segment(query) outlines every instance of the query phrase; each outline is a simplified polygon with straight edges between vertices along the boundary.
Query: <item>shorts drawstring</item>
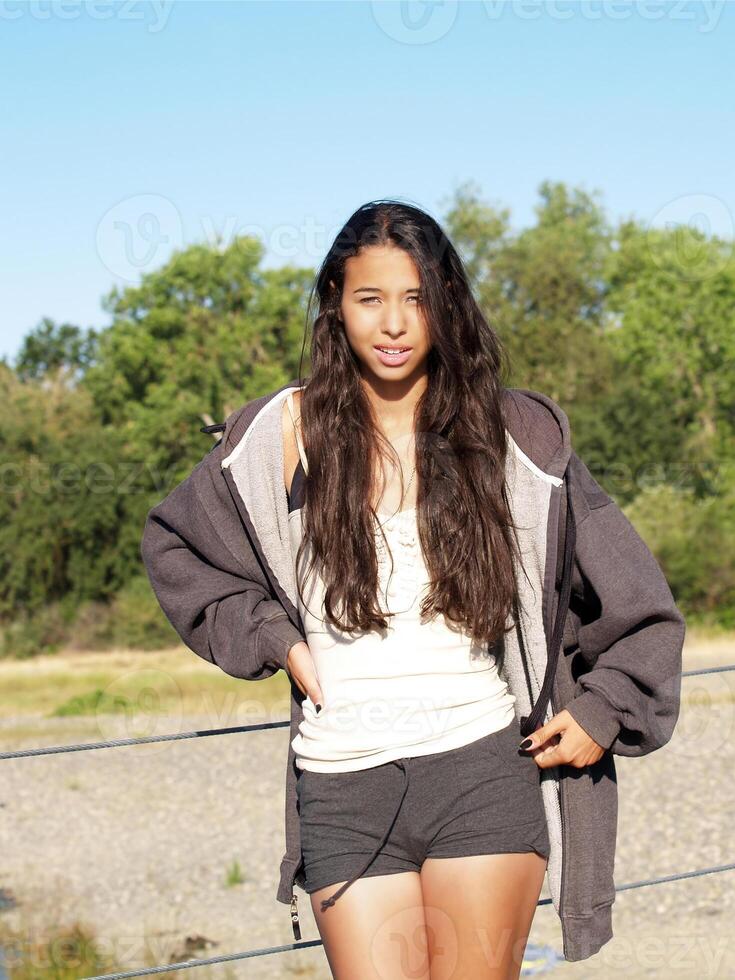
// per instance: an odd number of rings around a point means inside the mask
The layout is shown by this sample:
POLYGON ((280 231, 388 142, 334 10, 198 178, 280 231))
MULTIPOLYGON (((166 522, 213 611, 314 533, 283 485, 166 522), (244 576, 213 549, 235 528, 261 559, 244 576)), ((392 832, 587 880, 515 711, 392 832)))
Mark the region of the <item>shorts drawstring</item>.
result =
POLYGON ((406 765, 406 759, 390 760, 402 769, 404 777, 403 791, 394 814, 381 840, 362 868, 348 881, 344 884, 330 897, 321 901, 321 908, 323 912, 328 908, 334 905, 336 901, 352 883, 362 876, 384 845, 395 823, 406 795, 408 787, 408 773, 406 765))

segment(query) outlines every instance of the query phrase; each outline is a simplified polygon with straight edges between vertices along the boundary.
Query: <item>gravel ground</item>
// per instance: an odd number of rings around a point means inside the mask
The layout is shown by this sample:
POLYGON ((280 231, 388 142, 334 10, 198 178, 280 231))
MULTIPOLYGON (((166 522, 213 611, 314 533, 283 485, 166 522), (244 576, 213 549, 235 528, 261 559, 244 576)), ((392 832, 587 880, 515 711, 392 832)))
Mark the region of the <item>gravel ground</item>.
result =
MULTIPOLYGON (((283 799, 288 730, 282 730, 2 761, 0 889, 12 894, 17 905, 0 913, 0 930, 10 928, 35 941, 50 937, 55 928, 80 922, 91 928, 100 948, 114 952, 125 970, 196 956, 220 955, 293 942, 288 907, 275 901, 278 869, 283 850, 283 799), (233 862, 239 862, 243 882, 227 888, 224 880, 233 862)), ((616 757, 620 800, 616 885, 735 862, 735 807, 730 748, 735 742, 735 671, 683 680, 684 703, 676 735, 666 747, 637 761, 616 757)), ((568 977, 705 978, 735 977, 732 928, 735 919, 734 872, 730 871, 619 892, 614 909, 614 938, 598 955, 579 963, 561 963, 550 972, 568 977)), ((258 978, 331 978, 321 946, 200 969, 195 976, 258 978)), ((69 743, 95 737, 79 718, 46 720, 17 718, 0 725, 0 743, 4 749, 69 743)), ((529 942, 550 945, 561 955, 560 927, 552 907, 538 909, 529 942)), ((304 940, 319 939, 306 894, 298 890, 304 940)), ((212 727, 211 719, 187 717, 175 729, 185 731, 212 727)), ((708 665, 689 657, 687 669, 708 665)))

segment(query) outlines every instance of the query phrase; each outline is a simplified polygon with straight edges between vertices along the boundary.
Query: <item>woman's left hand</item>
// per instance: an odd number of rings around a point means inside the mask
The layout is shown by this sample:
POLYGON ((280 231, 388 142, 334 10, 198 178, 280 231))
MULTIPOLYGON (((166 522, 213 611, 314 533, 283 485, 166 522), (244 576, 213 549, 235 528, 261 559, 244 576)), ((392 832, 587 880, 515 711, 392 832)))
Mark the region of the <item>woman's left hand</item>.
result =
POLYGON ((545 768, 565 764, 580 768, 597 762, 604 753, 605 749, 592 739, 582 727, 577 723, 568 710, 564 709, 555 715, 543 726, 539 728, 528 738, 532 740, 532 745, 522 751, 531 753, 539 768, 545 768))

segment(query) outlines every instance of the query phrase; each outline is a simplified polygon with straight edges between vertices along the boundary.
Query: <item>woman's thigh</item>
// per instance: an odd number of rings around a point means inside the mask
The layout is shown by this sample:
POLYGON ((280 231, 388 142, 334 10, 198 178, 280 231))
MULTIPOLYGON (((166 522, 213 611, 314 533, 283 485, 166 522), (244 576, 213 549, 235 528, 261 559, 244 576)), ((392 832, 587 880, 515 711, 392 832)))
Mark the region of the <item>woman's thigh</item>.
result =
POLYGON ((430 858, 425 861, 420 872, 430 963, 430 980, 471 977, 475 980, 515 980, 520 974, 523 956, 545 875, 547 859, 534 851, 520 853, 499 853, 446 858, 430 858))
POLYGON ((337 980, 430 980, 429 963, 421 881, 418 872, 402 872, 361 878, 352 883, 335 904, 325 911, 321 911, 321 900, 329 896, 344 883, 337 882, 310 894, 312 909, 333 977, 337 980))

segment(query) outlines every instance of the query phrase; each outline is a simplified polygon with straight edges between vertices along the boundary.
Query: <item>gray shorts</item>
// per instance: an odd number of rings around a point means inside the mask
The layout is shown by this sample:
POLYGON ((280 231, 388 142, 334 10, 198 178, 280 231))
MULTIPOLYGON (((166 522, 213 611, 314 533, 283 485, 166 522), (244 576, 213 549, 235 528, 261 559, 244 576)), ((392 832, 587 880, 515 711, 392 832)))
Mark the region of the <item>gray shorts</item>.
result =
POLYGON ((355 772, 326 773, 298 770, 297 789, 306 893, 310 893, 343 880, 345 884, 321 904, 324 909, 332 905, 356 878, 420 870, 425 858, 533 851, 548 859, 550 847, 540 782, 541 772, 532 756, 517 749, 523 737, 516 717, 506 728, 449 751, 404 758, 355 772))

